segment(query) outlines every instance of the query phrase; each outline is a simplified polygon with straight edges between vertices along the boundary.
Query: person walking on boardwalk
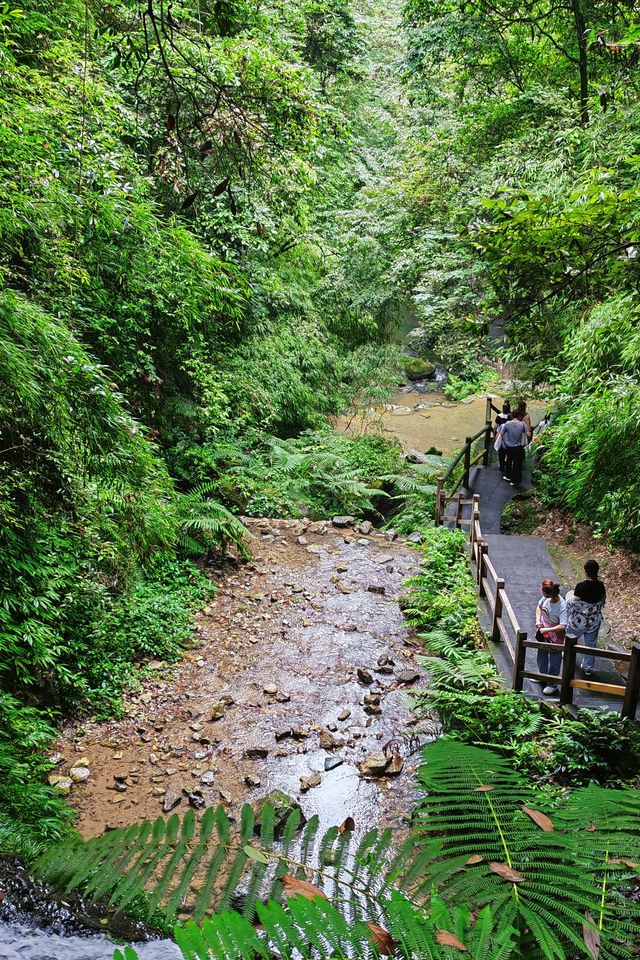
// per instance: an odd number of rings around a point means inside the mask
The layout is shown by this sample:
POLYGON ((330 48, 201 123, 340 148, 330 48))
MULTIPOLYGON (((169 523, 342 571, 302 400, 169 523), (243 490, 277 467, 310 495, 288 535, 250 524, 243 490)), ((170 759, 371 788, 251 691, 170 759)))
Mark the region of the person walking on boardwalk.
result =
POLYGON ((520 415, 518 409, 512 414, 512 418, 501 426, 499 432, 501 443, 505 449, 505 472, 502 479, 509 481, 512 486, 520 484, 522 477, 522 472, 524 457, 523 441, 527 439, 527 428, 520 415))
MULTIPOLYGON (((602 623, 602 614, 606 599, 606 591, 604 583, 598 579, 599 565, 596 560, 590 559, 584 565, 586 579, 579 582, 567 597, 567 610, 568 616, 567 635, 578 638, 580 644, 596 648, 599 630, 602 623)), ((592 676, 595 660, 595 656, 587 655, 582 658, 581 667, 586 677, 592 676)))
MULTIPOLYGON (((560 584, 550 579, 544 579, 541 585, 541 596, 536 608, 536 641, 558 644, 558 651, 542 649, 537 651, 537 666, 540 673, 560 677, 562 657, 562 650, 567 622, 567 604, 560 594, 560 584)), ((559 693, 559 686, 550 682, 543 689, 544 695, 553 695, 559 693)))
POLYGON ((526 401, 520 400, 517 406, 517 415, 525 425, 527 433, 526 436, 526 444, 530 443, 532 439, 533 431, 530 416, 527 411, 526 401))
POLYGON ((506 449, 502 438, 500 434, 500 428, 511 419, 511 406, 509 400, 505 400, 502 406, 502 411, 498 413, 495 419, 495 433, 498 444, 498 454, 500 475, 504 475, 506 470, 505 464, 506 458, 506 449))

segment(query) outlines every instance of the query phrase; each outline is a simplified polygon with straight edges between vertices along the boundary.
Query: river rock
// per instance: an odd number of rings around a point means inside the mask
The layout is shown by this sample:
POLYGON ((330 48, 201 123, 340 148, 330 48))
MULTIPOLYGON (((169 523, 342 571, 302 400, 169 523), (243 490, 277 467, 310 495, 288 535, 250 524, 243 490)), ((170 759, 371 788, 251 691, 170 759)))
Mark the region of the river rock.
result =
POLYGON ((279 790, 275 790, 257 802, 254 807, 255 818, 254 823, 254 831, 256 835, 260 835, 262 824, 262 812, 265 806, 269 805, 274 808, 274 835, 276 839, 281 837, 290 814, 297 810, 300 817, 299 823, 302 827, 307 821, 300 806, 294 798, 279 790))
POLYGON ((298 741, 301 741, 307 738, 309 734, 308 730, 304 728, 292 728, 291 732, 292 738, 298 741))
POLYGON ((200 777, 200 781, 202 785, 207 786, 212 786, 214 782, 215 778, 215 774, 213 770, 208 770, 200 777))
POLYGON ((369 535, 373 530, 373 525, 370 521, 366 520, 358 525, 357 530, 364 535, 369 535))
POLYGON ((301 776, 300 781, 300 788, 301 792, 306 792, 310 789, 320 785, 322 780, 320 773, 315 772, 305 778, 301 776))
POLYGON ((225 704, 222 702, 217 702, 212 705, 211 709, 210 718, 213 722, 221 719, 225 716, 225 704))
POLYGON ((370 584, 367 588, 368 592, 380 595, 384 595, 386 591, 385 586, 381 585, 374 584, 370 584))
POLYGON ((90 771, 89 767, 83 765, 79 765, 71 768, 69 775, 74 783, 82 783, 87 781, 90 776, 90 771))
POLYGON ((327 729, 321 732, 319 739, 319 744, 322 749, 329 750, 333 749, 337 746, 336 741, 332 734, 327 729))
POLYGON ((58 766, 64 762, 66 758, 65 758, 61 752, 57 752, 48 758, 49 762, 52 766, 58 766))
POLYGON ((366 777, 383 776, 391 760, 381 751, 368 755, 359 765, 359 769, 362 775, 366 777))
POLYGON ((416 530, 405 538, 406 542, 421 544, 423 540, 422 534, 416 530))
POLYGON ((269 749, 265 747, 261 746, 253 746, 255 747, 250 747, 245 750, 244 756, 249 759, 263 759, 267 758, 269 753, 269 749))
POLYGON ((263 687, 263 692, 268 695, 274 696, 278 693, 278 689, 277 685, 273 684, 268 684, 263 687))
POLYGON ((187 798, 189 805, 196 809, 202 809, 206 803, 203 795, 200 790, 195 790, 191 791, 183 790, 182 793, 187 798))
POLYGON ((246 785, 253 789, 258 788, 261 784, 261 779, 258 777, 252 775, 248 775, 244 777, 244 781, 246 785))
POLYGON ((399 683, 404 684, 411 684, 420 679, 420 675, 418 671, 412 668, 408 668, 397 673, 396 677, 399 683))
POLYGON ((340 721, 344 721, 348 719, 351 715, 351 710, 346 708, 342 710, 338 716, 338 720, 340 721))
POLYGON ((402 772, 404 765, 404 761, 398 753, 394 752, 388 765, 385 771, 385 775, 398 775, 402 772))
POLYGON ((384 532, 385 539, 389 542, 393 542, 397 537, 397 533, 394 529, 390 529, 384 532))
POLYGON ((48 778, 48 781, 51 786, 57 788, 62 794, 68 795, 70 792, 73 785, 73 780, 69 777, 57 775, 53 775, 48 778))
POLYGON ((359 681, 363 684, 368 685, 372 684, 374 679, 372 674, 367 668, 361 667, 357 667, 357 676, 359 681))
POLYGON ((330 756, 326 758, 325 757, 324 766, 325 771, 329 771, 334 769, 343 764, 344 760, 338 756, 330 756))
POLYGON ((182 795, 172 791, 166 791, 163 803, 163 812, 168 813, 181 803, 182 799, 182 795))
POLYGON ((291 728, 282 728, 275 731, 275 738, 277 742, 279 742, 292 736, 292 732, 291 728))
POLYGON ((355 521, 355 517, 346 515, 344 516, 334 516, 332 519, 332 525, 337 528, 344 528, 352 526, 355 521))

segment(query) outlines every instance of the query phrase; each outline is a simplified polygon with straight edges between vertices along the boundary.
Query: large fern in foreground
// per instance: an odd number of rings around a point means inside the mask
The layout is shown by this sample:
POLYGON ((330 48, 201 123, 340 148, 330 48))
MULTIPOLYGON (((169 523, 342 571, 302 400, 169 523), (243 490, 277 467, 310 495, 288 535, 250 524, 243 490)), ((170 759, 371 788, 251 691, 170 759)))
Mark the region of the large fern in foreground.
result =
POLYGON ((427 748, 419 780, 426 793, 415 818, 416 829, 409 845, 400 852, 395 882, 419 900, 434 884, 446 903, 462 903, 479 908, 489 904, 497 917, 523 931, 521 945, 527 956, 563 960, 567 957, 589 955, 589 943, 599 939, 599 958, 631 956, 629 946, 640 936, 640 912, 632 902, 622 900, 619 892, 630 872, 637 871, 627 851, 640 848, 640 800, 636 791, 578 790, 555 821, 538 808, 531 789, 503 758, 490 751, 444 740, 427 748), (602 882, 603 869, 607 872, 608 884, 602 882))
MULTIPOLYGON (((517 930, 519 955, 531 960, 613 960, 631 955, 631 945, 640 940, 640 911, 624 894, 629 881, 640 873, 640 798, 637 791, 617 791, 591 787, 578 791, 550 816, 537 805, 532 788, 496 753, 444 739, 426 748, 419 776, 424 792, 407 842, 394 850, 391 831, 370 830, 358 842, 346 823, 319 835, 317 817, 302 826, 298 810, 289 815, 275 840, 276 814, 272 807, 262 809, 258 834, 253 809, 244 807, 239 828, 232 825, 222 809, 208 809, 198 823, 192 810, 185 817, 140 824, 90 841, 55 846, 34 864, 37 875, 64 890, 80 889, 98 899, 107 897, 118 910, 145 905, 148 915, 169 922, 176 916, 192 916, 198 923, 213 910, 217 916, 201 935, 209 940, 195 956, 228 958, 261 956, 259 949, 241 945, 254 936, 257 917, 269 937, 270 924, 282 931, 280 953, 298 937, 302 913, 289 929, 281 912, 294 882, 317 885, 317 892, 330 900, 341 920, 307 911, 308 953, 292 954, 313 957, 371 956, 350 937, 368 936, 362 925, 376 921, 392 927, 400 890, 405 916, 423 917, 435 889, 446 910, 469 909, 474 917, 487 906, 502 932, 517 930)), ((405 957, 449 956, 417 950, 409 929, 405 937, 394 935, 405 957)))

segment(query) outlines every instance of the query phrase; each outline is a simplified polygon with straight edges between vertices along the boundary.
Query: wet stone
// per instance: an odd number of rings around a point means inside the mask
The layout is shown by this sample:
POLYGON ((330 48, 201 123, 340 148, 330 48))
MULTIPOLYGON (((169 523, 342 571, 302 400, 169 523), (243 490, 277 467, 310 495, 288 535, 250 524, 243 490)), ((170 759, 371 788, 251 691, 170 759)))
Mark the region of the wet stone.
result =
POLYGON ((359 768, 362 775, 366 777, 383 776, 390 762, 389 758, 381 751, 369 755, 359 764, 359 768))
POLYGON ((344 721, 348 719, 351 715, 351 710, 349 709, 343 709, 338 716, 338 720, 340 721, 344 721))
POLYGON ((181 803, 182 795, 171 791, 167 791, 164 796, 163 809, 163 813, 168 813, 181 803))
POLYGON ((301 792, 307 792, 308 790, 320 785, 322 780, 320 773, 314 772, 309 777, 300 777, 300 788, 301 792))
POLYGON ((259 746, 250 747, 245 750, 244 756, 249 759, 263 759, 267 758, 269 753, 269 749, 265 747, 259 746))
POLYGON ((367 669, 363 667, 357 667, 357 676, 360 683, 368 685, 372 684, 374 679, 372 673, 367 669))
POLYGON ((420 675, 418 671, 412 668, 408 668, 396 674, 396 677, 399 683, 404 684, 411 684, 420 679, 420 675))
POLYGON ((353 516, 345 515, 342 516, 334 516, 331 521, 333 526, 337 528, 344 528, 352 526, 356 520, 353 516))
POLYGON ((371 584, 367 588, 368 592, 379 595, 385 595, 386 589, 383 585, 371 584))
POLYGON ((321 732, 319 739, 319 744, 321 748, 327 750, 333 749, 337 746, 336 741, 332 734, 327 730, 321 732))
POLYGON ((69 775, 74 783, 82 783, 87 781, 90 776, 90 769, 85 766, 74 766, 70 771, 69 775))
POLYGON ((263 692, 268 695, 272 695, 275 696, 278 692, 278 687, 274 684, 268 684, 263 687, 263 692))
POLYGON ((215 775, 214 771, 209 770, 204 773, 200 778, 201 784, 205 786, 209 786, 213 785, 215 779, 215 775))
POLYGON ((359 532, 365 535, 369 535, 373 530, 373 524, 369 521, 364 521, 359 524, 357 528, 359 532))
POLYGON ((279 742, 292 736, 292 732, 291 728, 283 728, 275 731, 275 738, 277 742, 279 742))
POLYGON ((254 808, 255 812, 254 833, 260 835, 262 824, 262 811, 267 804, 274 808, 274 835, 277 840, 282 836, 288 818, 296 809, 299 813, 301 826, 306 823, 306 819, 298 802, 282 791, 274 790, 265 797, 257 802, 254 808))
POLYGON ((246 785, 253 789, 258 788, 261 784, 261 779, 258 777, 252 775, 248 775, 244 777, 244 781, 246 785))
POLYGON ((325 758, 324 765, 325 771, 329 771, 334 769, 343 764, 344 762, 342 758, 338 756, 332 756, 325 758))

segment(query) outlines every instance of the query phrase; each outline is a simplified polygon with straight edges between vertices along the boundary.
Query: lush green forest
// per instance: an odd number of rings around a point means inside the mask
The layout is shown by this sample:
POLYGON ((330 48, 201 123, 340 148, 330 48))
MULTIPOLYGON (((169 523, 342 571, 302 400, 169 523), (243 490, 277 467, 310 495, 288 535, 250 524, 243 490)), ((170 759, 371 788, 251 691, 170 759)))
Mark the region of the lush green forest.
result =
MULTIPOLYGON (((397 464, 397 456, 366 442, 341 448, 327 439, 326 415, 342 410, 358 396, 375 397, 395 378, 397 363, 385 345, 408 281, 391 275, 390 235, 399 230, 393 201, 398 99, 394 85, 383 97, 369 69, 364 32, 344 2, 174 4, 170 10, 134 3, 52 2, 2 6, 2 350, 2 464, 0 478, 3 601, 0 607, 4 739, 24 744, 24 764, 48 731, 23 720, 20 701, 55 709, 90 703, 92 710, 112 712, 136 658, 174 656, 190 630, 190 611, 209 587, 187 558, 232 541, 244 547, 244 530, 234 515, 299 515, 304 508, 320 516, 366 501, 366 478, 397 464), (280 445, 307 431, 297 449, 280 445)), ((10 775, 1 788, 19 806, 10 775)))
MULTIPOLYGON (((538 487, 547 502, 567 509, 613 543, 640 550, 640 281, 640 14, 633 0, 389 0, 25 0, 0 4, 0 852, 66 834, 72 816, 46 781, 46 751, 61 717, 80 710, 102 717, 118 715, 122 696, 150 659, 175 660, 193 631, 193 613, 213 591, 201 561, 228 549, 247 559, 251 546, 239 516, 324 518, 338 512, 380 519, 385 492, 407 497, 400 533, 429 527, 432 491, 407 475, 398 447, 376 437, 349 439, 332 431, 330 417, 387 399, 410 362, 393 344, 397 329, 411 317, 415 354, 443 366, 466 393, 483 388, 499 352, 525 390, 548 398, 555 415, 539 457, 538 487)), ((611 763, 598 754, 583 778, 603 781, 635 750, 626 727, 611 763)), ((520 769, 535 776, 548 748, 528 743, 520 769)), ((509 736, 529 736, 538 721, 518 715, 509 736)), ((461 574, 457 545, 437 575, 461 574)), ((466 621, 446 628, 467 646, 466 621)))

